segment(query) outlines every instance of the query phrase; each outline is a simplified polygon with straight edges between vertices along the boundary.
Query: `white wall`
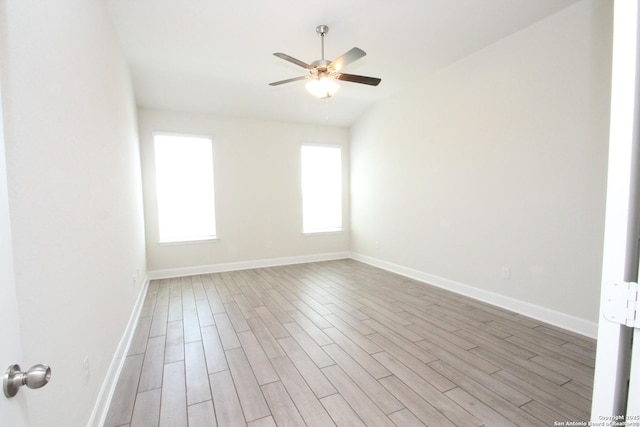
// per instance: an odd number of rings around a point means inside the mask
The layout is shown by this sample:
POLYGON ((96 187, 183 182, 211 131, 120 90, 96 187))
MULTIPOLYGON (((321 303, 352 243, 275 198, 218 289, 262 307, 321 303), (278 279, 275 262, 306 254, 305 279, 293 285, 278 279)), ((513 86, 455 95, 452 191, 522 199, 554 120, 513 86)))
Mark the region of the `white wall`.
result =
POLYGON ((417 82, 413 89, 375 107, 351 129, 352 251, 377 262, 394 264, 448 283, 468 285, 487 295, 498 295, 591 322, 597 321, 602 253, 608 131, 612 20, 612 2, 585 0, 417 82), (511 270, 511 279, 503 279, 503 267, 511 270))
POLYGON ((8 184, 16 288, 24 358, 16 362, 26 368, 36 363, 49 363, 52 368, 52 380, 44 389, 20 391, 29 394, 31 423, 35 426, 79 426, 87 423, 106 374, 144 281, 146 274, 139 154, 137 141, 136 114, 127 66, 123 59, 103 1, 99 0, 4 1, 5 20, 2 24, 2 80, 8 184), (83 360, 88 354, 90 375, 87 379, 83 372, 83 360))
POLYGON ((148 269, 161 275, 185 273, 192 267, 215 268, 221 264, 248 265, 252 263, 273 260, 284 262, 292 258, 343 253, 349 250, 348 130, 342 128, 215 116, 146 110, 139 110, 139 118, 145 209, 148 269), (153 144, 153 131, 208 135, 213 137, 215 197, 218 240, 210 242, 164 245, 158 244, 158 227, 153 144), (345 183, 344 192, 344 232, 322 235, 302 235, 300 172, 300 144, 305 142, 323 143, 343 146, 345 183))

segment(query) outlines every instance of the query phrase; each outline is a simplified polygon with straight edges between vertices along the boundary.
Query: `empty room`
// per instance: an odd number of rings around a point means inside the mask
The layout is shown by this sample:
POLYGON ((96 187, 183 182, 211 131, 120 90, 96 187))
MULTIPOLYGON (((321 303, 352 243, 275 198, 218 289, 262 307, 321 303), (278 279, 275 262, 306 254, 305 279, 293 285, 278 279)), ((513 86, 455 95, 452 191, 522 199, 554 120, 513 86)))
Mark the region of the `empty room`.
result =
POLYGON ((4 395, 0 397, 0 427, 29 426, 519 426, 604 425, 638 422, 640 339, 628 295, 637 295, 637 239, 634 124, 637 0, 514 0, 298 1, 0 0, 0 94, 1 98, 0 201, 0 354, 4 395))

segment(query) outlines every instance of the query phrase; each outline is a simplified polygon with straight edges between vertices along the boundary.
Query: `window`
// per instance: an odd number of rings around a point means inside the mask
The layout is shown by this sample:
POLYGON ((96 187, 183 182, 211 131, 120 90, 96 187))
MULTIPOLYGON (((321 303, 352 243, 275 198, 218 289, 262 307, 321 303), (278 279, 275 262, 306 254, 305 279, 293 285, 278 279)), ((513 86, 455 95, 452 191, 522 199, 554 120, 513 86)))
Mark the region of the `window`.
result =
POLYGON ((303 207, 303 233, 342 231, 342 171, 341 148, 333 146, 305 145, 301 146, 301 172, 303 207))
POLYGON ((158 201, 159 237, 160 242, 174 242, 212 239, 216 237, 214 194, 212 139, 208 137, 186 135, 154 134, 157 203, 158 201))

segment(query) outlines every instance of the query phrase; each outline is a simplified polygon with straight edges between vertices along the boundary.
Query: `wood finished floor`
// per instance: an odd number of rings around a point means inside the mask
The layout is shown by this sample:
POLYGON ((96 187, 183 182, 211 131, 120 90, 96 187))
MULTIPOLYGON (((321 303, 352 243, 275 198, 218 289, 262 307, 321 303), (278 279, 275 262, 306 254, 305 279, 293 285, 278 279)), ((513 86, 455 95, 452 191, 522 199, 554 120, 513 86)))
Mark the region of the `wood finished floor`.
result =
POLYGON ((584 421, 589 419, 595 352, 594 340, 452 293, 351 260, 325 262, 192 276, 151 282, 134 336, 104 426, 191 426, 381 426, 552 426, 555 421, 584 421))

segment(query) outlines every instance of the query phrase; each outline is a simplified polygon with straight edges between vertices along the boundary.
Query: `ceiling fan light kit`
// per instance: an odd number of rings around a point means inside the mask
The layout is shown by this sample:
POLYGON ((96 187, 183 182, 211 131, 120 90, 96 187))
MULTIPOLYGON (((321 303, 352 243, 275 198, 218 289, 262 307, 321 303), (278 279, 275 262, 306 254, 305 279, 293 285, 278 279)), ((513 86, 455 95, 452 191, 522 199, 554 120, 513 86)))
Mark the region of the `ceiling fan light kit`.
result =
POLYGON ((308 92, 315 96, 319 98, 329 98, 333 96, 341 87, 332 79, 325 77, 315 79, 311 79, 305 86, 308 92))
POLYGON ((271 86, 276 86, 292 82, 303 80, 310 80, 306 85, 307 91, 318 98, 328 98, 334 95, 340 87, 335 80, 339 80, 375 86, 381 82, 380 78, 369 77, 343 73, 339 72, 347 65, 366 55, 364 51, 356 47, 353 48, 334 61, 329 61, 324 58, 324 38, 330 29, 327 25, 320 25, 316 27, 316 31, 321 38, 321 59, 315 61, 310 64, 304 62, 283 53, 274 53, 274 55, 280 58, 306 69, 310 73, 307 75, 270 83, 271 86))

